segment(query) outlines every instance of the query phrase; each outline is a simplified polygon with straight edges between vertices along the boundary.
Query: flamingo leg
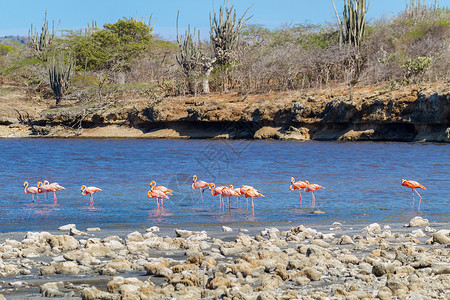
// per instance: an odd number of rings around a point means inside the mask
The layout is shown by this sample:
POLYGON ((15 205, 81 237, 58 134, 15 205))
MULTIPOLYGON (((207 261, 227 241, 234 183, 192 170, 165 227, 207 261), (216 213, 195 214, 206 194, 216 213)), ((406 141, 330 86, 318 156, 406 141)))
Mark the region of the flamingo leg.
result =
POLYGON ((93 194, 90 194, 90 204, 92 207, 94 203, 93 198, 93 194))
POLYGON ((34 204, 34 194, 30 194, 32 195, 32 201, 34 204))
POLYGON ((312 207, 315 207, 315 198, 314 191, 312 191, 312 207))
POLYGON ((247 210, 248 208, 248 198, 246 196, 247 210))
POLYGON ((56 195, 56 192, 54 191, 53 190, 54 197, 54 201, 55 205, 57 201, 56 195))
POLYGON ((301 191, 299 188, 299 196, 300 208, 302 208, 302 200, 301 191))
POLYGON ((202 194, 203 194, 201 189, 199 189, 201 196, 201 201, 203 204, 203 198, 202 194))
POLYGON ((413 203, 413 204, 412 208, 414 212, 414 206, 415 208, 414 201, 415 203, 414 194, 414 189, 412 189, 413 203))
POLYGON ((40 199, 37 194, 36 197, 38 200, 39 203, 40 201, 40 199))
POLYGON ((420 211, 420 206, 422 197, 421 196, 416 189, 413 189, 413 191, 414 191, 418 194, 420 199, 419 200, 418 211, 420 211))
POLYGON ((164 201, 162 197, 161 199, 161 209, 163 206, 163 201, 164 201))
POLYGON ((251 197, 252 209, 254 209, 253 197, 251 197))

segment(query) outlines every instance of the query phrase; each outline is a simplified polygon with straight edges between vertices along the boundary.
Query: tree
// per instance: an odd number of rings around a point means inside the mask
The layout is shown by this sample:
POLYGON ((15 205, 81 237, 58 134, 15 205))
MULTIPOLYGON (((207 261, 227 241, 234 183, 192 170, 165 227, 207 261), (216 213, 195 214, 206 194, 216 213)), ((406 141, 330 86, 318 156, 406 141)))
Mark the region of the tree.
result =
POLYGON ((153 38, 152 33, 153 29, 149 22, 135 20, 126 18, 115 23, 105 24, 102 29, 96 30, 86 37, 80 36, 74 38, 73 50, 77 63, 80 68, 85 68, 89 70, 99 70, 114 67, 121 70, 125 70, 129 67, 128 62, 140 52, 147 51, 153 38))

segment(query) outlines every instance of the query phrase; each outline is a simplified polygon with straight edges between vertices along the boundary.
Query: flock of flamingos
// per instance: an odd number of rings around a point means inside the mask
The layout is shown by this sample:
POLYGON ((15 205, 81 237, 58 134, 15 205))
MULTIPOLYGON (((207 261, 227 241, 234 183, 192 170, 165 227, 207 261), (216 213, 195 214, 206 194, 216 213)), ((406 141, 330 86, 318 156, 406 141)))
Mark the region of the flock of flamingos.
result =
MULTIPOLYGON (((216 187, 214 183, 210 183, 201 180, 197 180, 197 176, 193 175, 192 189, 199 189, 202 203, 203 201, 203 192, 208 188, 212 196, 220 195, 220 206, 226 206, 222 198, 227 198, 228 209, 230 206, 230 197, 237 197, 238 206, 240 202, 240 196, 244 195, 247 201, 248 208, 248 198, 251 198, 252 210, 254 207, 253 198, 264 197, 264 195, 252 186, 243 185, 239 188, 234 188, 233 185, 216 187)), ((33 203, 35 194, 39 202, 40 200, 37 194, 44 193, 45 201, 47 203, 47 193, 53 192, 55 204, 57 200, 56 192, 65 188, 56 183, 49 183, 48 181, 38 182, 36 187, 29 187, 29 184, 26 180, 23 185, 25 193, 32 195, 32 199, 33 203)), ((292 191, 299 190, 300 209, 302 206, 302 199, 301 190, 305 190, 305 192, 312 192, 312 207, 315 207, 315 199, 314 192, 319 189, 324 189, 324 187, 317 184, 311 184, 307 181, 296 181, 292 176, 289 189, 292 191)), ((146 195, 150 198, 155 198, 157 203, 157 208, 162 207, 165 199, 169 199, 168 195, 172 195, 173 190, 163 186, 156 186, 156 181, 150 181, 150 189, 146 195)), ((420 198, 418 208, 419 212, 422 198, 416 189, 418 188, 427 189, 422 185, 415 181, 402 179, 401 185, 412 189, 413 201, 413 211, 414 209, 414 191, 420 198)), ((88 187, 82 184, 81 190, 82 195, 90 195, 90 205, 93 206, 93 194, 102 190, 94 186, 88 187)))

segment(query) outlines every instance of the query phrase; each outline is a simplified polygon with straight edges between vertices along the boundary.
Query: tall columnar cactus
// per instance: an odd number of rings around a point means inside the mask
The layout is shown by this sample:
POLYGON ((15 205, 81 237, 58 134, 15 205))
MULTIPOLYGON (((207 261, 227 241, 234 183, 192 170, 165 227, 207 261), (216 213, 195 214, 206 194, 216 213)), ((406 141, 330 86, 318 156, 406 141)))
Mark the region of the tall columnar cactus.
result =
POLYGON ((57 58, 55 53, 53 57, 52 63, 49 69, 49 79, 51 87, 55 95, 57 105, 59 104, 66 90, 69 88, 72 71, 74 65, 73 61, 69 55, 65 64, 64 61, 64 55, 60 54, 57 58))
POLYGON ((370 5, 370 0, 366 4, 366 0, 344 0, 344 4, 343 19, 341 20, 338 14, 333 0, 332 0, 340 28, 339 31, 339 44, 342 46, 343 43, 349 44, 359 49, 361 45, 364 35, 366 24, 366 14, 370 5))
POLYGON ((211 42, 215 55, 217 63, 224 66, 232 65, 236 60, 236 52, 241 34, 242 27, 247 20, 251 18, 244 19, 245 16, 250 8, 247 9, 241 18, 237 19, 236 15, 236 11, 233 6, 229 7, 228 0, 225 7, 225 0, 224 5, 220 7, 218 16, 213 8, 213 17, 210 13, 210 36, 211 42))
POLYGON ((58 24, 55 30, 54 21, 53 22, 52 27, 52 31, 51 33, 49 32, 47 16, 47 11, 45 11, 45 14, 42 25, 41 31, 40 35, 37 31, 37 28, 33 28, 33 26, 31 23, 31 28, 28 33, 28 40, 31 45, 39 52, 42 52, 51 44, 55 37, 60 21, 58 24))
POLYGON ((418 18, 420 16, 425 14, 428 9, 438 9, 440 7, 439 6, 436 0, 435 1, 434 5, 430 5, 430 7, 428 8, 425 2, 425 0, 421 1, 422 0, 410 0, 410 4, 408 6, 408 2, 406 0, 406 7, 405 11, 407 15, 414 18, 418 18))
POLYGON ((195 42, 195 27, 193 35, 190 31, 190 27, 188 24, 188 29, 185 33, 185 35, 179 35, 178 28, 178 20, 179 14, 177 14, 177 42, 180 48, 179 55, 176 56, 176 60, 182 69, 187 78, 189 91, 194 93, 195 78, 198 72, 198 68, 201 59, 201 55, 198 43, 195 42))

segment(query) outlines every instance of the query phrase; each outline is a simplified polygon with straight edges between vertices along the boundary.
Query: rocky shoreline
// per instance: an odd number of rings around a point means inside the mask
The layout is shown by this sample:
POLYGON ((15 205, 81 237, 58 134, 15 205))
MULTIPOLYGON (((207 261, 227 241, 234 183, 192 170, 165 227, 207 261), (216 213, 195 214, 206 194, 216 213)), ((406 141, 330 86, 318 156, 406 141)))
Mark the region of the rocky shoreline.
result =
POLYGON ((34 232, 22 233, 0 233, 0 299, 37 299, 41 297, 68 297, 82 299, 254 299, 368 299, 372 298, 389 299, 443 299, 449 296, 450 276, 450 231, 447 224, 429 224, 428 220, 416 216, 406 225, 382 226, 376 223, 354 226, 335 222, 329 226, 320 226, 316 229, 301 225, 283 228, 232 228, 223 226, 220 231, 188 230, 152 227, 132 233, 103 231, 98 228, 90 228, 80 232, 73 223, 59 228, 67 233, 34 232))
POLYGON ((25 91, 8 97, 0 94, 0 99, 3 104, 0 108, 0 137, 7 138, 39 137, 88 138, 185 138, 248 139, 315 140, 360 141, 450 142, 450 89, 447 82, 420 85, 415 85, 393 88, 382 86, 354 88, 351 92, 344 86, 320 90, 280 92, 263 94, 243 95, 235 93, 169 97, 151 99, 136 95, 125 95, 121 98, 105 102, 85 102, 78 100, 65 100, 61 106, 52 106, 52 100, 35 97, 30 100, 25 91))

